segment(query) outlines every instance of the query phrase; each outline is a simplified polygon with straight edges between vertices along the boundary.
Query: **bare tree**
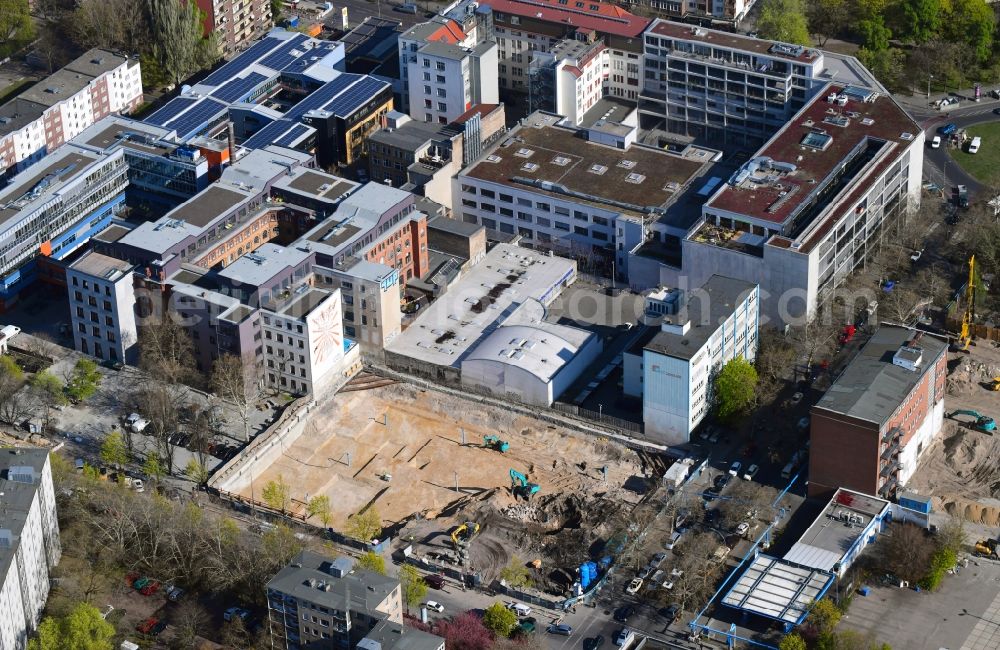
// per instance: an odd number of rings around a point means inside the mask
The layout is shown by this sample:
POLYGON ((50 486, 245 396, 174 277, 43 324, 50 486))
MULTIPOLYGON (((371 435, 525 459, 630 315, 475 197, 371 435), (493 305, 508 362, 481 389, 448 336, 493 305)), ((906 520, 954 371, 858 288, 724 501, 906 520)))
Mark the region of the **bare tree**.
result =
POLYGON ((772 505, 777 497, 777 491, 772 487, 763 485, 753 481, 738 480, 728 493, 729 499, 724 499, 719 507, 721 523, 726 529, 733 529, 742 522, 757 519, 767 521, 773 519, 774 509, 772 505))
POLYGON ((887 535, 882 536, 876 548, 877 560, 882 569, 914 584, 926 575, 935 548, 933 541, 923 529, 910 523, 893 522, 890 526, 887 535))
POLYGON ((713 554, 722 542, 716 534, 703 532, 689 533, 679 549, 679 557, 675 564, 670 568, 673 587, 660 596, 670 603, 676 603, 686 610, 699 608, 706 603, 714 591, 715 582, 721 566, 713 560, 713 554))
POLYGON ((168 315, 158 319, 152 319, 139 333, 138 341, 140 354, 140 367, 151 375, 162 381, 173 384, 194 380, 196 376, 192 341, 187 330, 168 315))
POLYGON ((140 411, 149 421, 148 429, 156 441, 158 451, 166 464, 168 475, 174 472, 173 458, 177 447, 171 441, 171 437, 177 432, 180 420, 179 413, 183 405, 184 390, 176 385, 159 382, 155 382, 142 389, 136 396, 140 411))
POLYGON ((760 403, 767 403, 772 401, 782 389, 786 379, 791 377, 796 355, 796 350, 787 336, 776 328, 764 328, 760 333, 757 354, 755 364, 760 380, 758 384, 758 399, 760 403))
POLYGON ((244 441, 250 441, 250 414, 262 395, 260 369, 253 355, 248 354, 241 357, 230 354, 225 354, 218 358, 213 365, 211 385, 214 392, 234 405, 244 426, 244 441))
POLYGON ((917 291, 903 286, 896 286, 892 291, 885 295, 879 307, 886 318, 895 322, 906 325, 912 324, 916 320, 919 306, 929 303, 927 299, 923 298, 917 291))

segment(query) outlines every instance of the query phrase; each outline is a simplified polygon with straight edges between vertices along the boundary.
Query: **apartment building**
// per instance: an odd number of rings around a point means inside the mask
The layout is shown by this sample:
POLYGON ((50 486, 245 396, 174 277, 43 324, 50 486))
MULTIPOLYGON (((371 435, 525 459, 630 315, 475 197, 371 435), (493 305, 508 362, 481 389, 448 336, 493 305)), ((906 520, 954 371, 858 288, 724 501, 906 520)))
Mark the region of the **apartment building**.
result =
POLYGON ((691 433, 704 419, 712 403, 712 384, 714 377, 724 364, 738 356, 753 363, 758 346, 759 309, 759 288, 753 284, 715 274, 700 288, 681 292, 672 300, 657 300, 658 305, 670 305, 649 315, 661 319, 660 328, 652 330, 633 345, 624 355, 624 394, 642 398, 644 433, 668 445, 688 443, 691 433))
POLYGON ((143 102, 140 65, 137 59, 131 59, 98 49, 93 49, 21 93, 0 107, 0 165, 7 176, 21 171, 73 138, 94 123, 109 115, 131 111, 143 102))
POLYGON ((715 189, 702 207, 702 221, 695 224, 681 241, 683 274, 693 286, 718 273, 760 285, 765 322, 778 324, 809 320, 844 280, 886 241, 898 234, 902 215, 919 205, 924 142, 923 129, 890 97, 861 87, 830 85, 781 128, 755 155, 715 189))
MULTIPOLYGON (((847 65, 832 67, 844 61, 812 48, 775 42, 664 20, 655 20, 643 35, 643 79, 639 108, 643 126, 662 128, 670 132, 732 145, 757 147, 765 142, 811 99, 835 76, 849 82, 847 65)), ((864 71, 855 59, 853 65, 864 71)))
POLYGON ((915 472, 922 454, 942 430, 947 380, 947 342, 918 330, 883 324, 850 362, 810 413, 809 496, 830 494, 840 487, 891 499, 915 472))
POLYGON ((248 48, 271 28, 273 24, 270 0, 197 0, 197 6, 204 16, 203 25, 205 35, 215 34, 218 40, 220 56, 227 58, 248 48))
POLYGON ((604 2, 576 0, 488 0, 481 4, 492 9, 496 39, 499 49, 499 87, 501 91, 528 95, 531 65, 535 52, 548 53, 560 42, 566 39, 588 42, 602 41, 606 47, 601 55, 602 75, 606 95, 636 101, 641 87, 642 34, 651 20, 632 14, 618 6, 604 2))
POLYGON ((119 362, 132 361, 130 351, 137 341, 136 321, 134 311, 135 297, 132 267, 129 263, 94 251, 87 251, 84 255, 70 264, 66 271, 74 346, 77 351, 108 361, 119 362))
POLYGON ((467 48, 440 42, 429 42, 419 48, 408 64, 409 92, 409 110, 411 117, 427 122, 450 123, 476 104, 495 104, 499 102, 497 80, 497 45, 487 41, 467 48))
POLYGON ((398 270, 385 265, 355 258, 351 258, 331 269, 317 265, 314 269, 316 286, 332 289, 340 289, 344 336, 359 343, 363 354, 376 355, 401 332, 402 313, 400 307, 401 290, 398 270))
POLYGON ((676 153, 635 143, 636 128, 620 124, 600 123, 584 130, 560 125, 561 116, 538 112, 527 117, 483 157, 454 178, 452 205, 457 216, 468 222, 520 238, 522 246, 579 258, 595 271, 628 278, 629 253, 646 239, 646 230, 718 153, 692 147, 676 153))
POLYGON ((564 116, 572 125, 578 125, 583 121, 584 115, 604 97, 607 60, 606 47, 602 41, 590 42, 565 39, 555 44, 548 52, 537 51, 533 54, 529 74, 529 109, 534 110, 543 110, 564 116))
POLYGON ((372 650, 444 650, 444 639, 403 625, 403 607, 399 580, 356 568, 351 557, 326 558, 310 551, 301 551, 290 564, 281 570, 267 583, 268 625, 273 647, 294 650, 307 647, 320 650, 351 647, 372 650))
POLYGON ((61 547, 50 461, 48 450, 29 448, 7 448, 0 451, 0 501, 3 507, 0 511, 0 640, 0 647, 12 650, 24 650, 27 646, 28 636, 38 627, 50 588, 50 572, 60 560, 61 547))
POLYGON ((690 24, 705 25, 734 26, 744 19, 755 4, 757 0, 627 0, 622 4, 631 11, 643 10, 650 15, 677 20, 690 24))
POLYGON ((437 123, 412 120, 407 116, 400 114, 393 124, 372 134, 368 144, 370 177, 375 180, 417 192, 447 207, 451 207, 451 179, 461 168, 464 157, 464 129, 457 124, 442 125, 437 123))

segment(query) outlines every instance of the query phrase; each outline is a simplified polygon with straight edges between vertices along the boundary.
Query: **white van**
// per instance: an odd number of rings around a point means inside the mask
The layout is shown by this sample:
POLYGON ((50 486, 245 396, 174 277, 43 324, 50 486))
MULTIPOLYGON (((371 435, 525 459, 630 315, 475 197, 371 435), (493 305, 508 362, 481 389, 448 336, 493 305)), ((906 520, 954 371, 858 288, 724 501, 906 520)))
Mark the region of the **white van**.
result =
POLYGON ((507 608, 515 612, 515 613, 519 618, 524 617, 530 616, 531 612, 532 611, 530 607, 524 604, 515 602, 511 602, 507 604, 507 608))
POLYGON ((968 148, 968 153, 973 154, 977 153, 981 145, 981 137, 977 136, 972 138, 972 140, 968 148))

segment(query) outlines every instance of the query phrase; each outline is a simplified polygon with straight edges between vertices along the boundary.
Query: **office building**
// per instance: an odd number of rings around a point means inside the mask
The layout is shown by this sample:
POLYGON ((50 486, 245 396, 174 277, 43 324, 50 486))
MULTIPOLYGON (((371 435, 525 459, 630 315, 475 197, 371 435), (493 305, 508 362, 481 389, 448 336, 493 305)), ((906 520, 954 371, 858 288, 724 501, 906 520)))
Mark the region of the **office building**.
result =
POLYGON ((0 647, 12 650, 23 650, 27 647, 28 637, 40 623, 50 588, 50 572, 60 560, 61 547, 49 454, 47 450, 28 448, 7 448, 0 451, 0 572, 0 647))
POLYGON ((546 52, 537 51, 533 53, 529 76, 529 109, 542 110, 564 116, 573 125, 578 125, 583 121, 584 115, 604 97, 604 82, 607 65, 606 47, 602 41, 587 42, 564 38, 546 52))
POLYGON ((203 14, 204 35, 214 34, 218 41, 220 56, 227 58, 248 48, 271 28, 273 23, 270 0, 197 0, 197 7, 203 14))
POLYGON ((383 348, 401 332, 400 292, 402 288, 397 270, 386 265, 352 257, 330 268, 317 265, 314 269, 314 281, 316 286, 340 291, 343 310, 342 316, 344 336, 359 343, 362 355, 379 356, 383 348))
POLYGON ((621 7, 605 2, 577 0, 486 0, 481 4, 492 9, 496 39, 499 49, 499 91, 529 95, 529 76, 531 63, 536 52, 547 53, 565 39, 591 43, 599 40, 606 46, 601 55, 605 95, 637 101, 642 79, 642 34, 651 20, 631 14, 621 7))
POLYGON ((436 41, 432 41, 424 44, 407 59, 409 114, 415 119, 447 125, 476 104, 495 104, 499 102, 497 80, 497 45, 491 42, 482 42, 468 48, 436 41))
POLYGON ((128 353, 137 341, 136 323, 134 310, 135 296, 133 283, 132 264, 94 251, 87 251, 84 255, 70 264, 66 270, 74 345, 77 351, 108 361, 117 362, 134 361, 128 353))
POLYGON ((464 143, 463 130, 455 125, 443 125, 412 120, 407 116, 400 114, 392 121, 392 125, 375 132, 370 136, 368 144, 370 179, 397 187, 419 192, 431 199, 450 207, 452 194, 451 189, 451 179, 461 168, 464 155, 464 143))
POLYGON ((130 112, 143 102, 140 65, 137 59, 132 59, 94 48, 54 73, 23 91, 0 107, 0 163, 3 173, 9 176, 21 171, 73 138, 94 123, 109 115, 130 112))
POLYGON ((728 179, 718 184, 702 208, 702 221, 694 225, 682 241, 683 274, 693 286, 717 273, 761 285, 762 311, 772 325, 812 319, 819 305, 829 300, 837 287, 887 241, 896 236, 904 214, 920 205, 924 132, 891 97, 859 87, 829 86, 824 93, 811 101, 728 179))
POLYGON ((631 11, 643 11, 650 15, 672 19, 688 24, 704 26, 717 26, 721 29, 727 28, 731 30, 745 19, 757 0, 627 0, 623 5, 631 11))
POLYGON ((452 204, 457 218, 520 238, 522 246, 587 260, 591 269, 610 276, 613 268, 620 279, 629 277, 629 252, 646 240, 646 233, 693 179, 704 173, 705 166, 719 156, 717 152, 690 146, 677 153, 636 143, 636 127, 600 121, 586 130, 561 126, 562 117, 537 111, 508 133, 506 137, 454 179, 452 204))
POLYGON ((656 305, 674 304, 667 309, 650 311, 648 315, 662 320, 661 326, 639 339, 625 354, 623 359, 624 393, 641 398, 644 434, 662 443, 673 445, 688 443, 691 433, 704 419, 712 405, 712 387, 715 376, 726 362, 738 357, 753 363, 758 346, 758 327, 759 288, 755 285, 715 274, 700 288, 682 293, 672 301, 656 299, 656 305))
POLYGON ((328 559, 310 551, 302 551, 267 583, 268 625, 273 647, 294 650, 306 647, 318 650, 341 648, 363 648, 367 650, 444 650, 444 639, 403 625, 403 605, 399 580, 356 568, 351 557, 328 559))
POLYGON ((860 350, 810 412, 809 495, 822 495, 844 488, 891 499, 916 470, 921 454, 929 447, 942 428, 947 377, 947 342, 917 330, 883 324, 860 350))

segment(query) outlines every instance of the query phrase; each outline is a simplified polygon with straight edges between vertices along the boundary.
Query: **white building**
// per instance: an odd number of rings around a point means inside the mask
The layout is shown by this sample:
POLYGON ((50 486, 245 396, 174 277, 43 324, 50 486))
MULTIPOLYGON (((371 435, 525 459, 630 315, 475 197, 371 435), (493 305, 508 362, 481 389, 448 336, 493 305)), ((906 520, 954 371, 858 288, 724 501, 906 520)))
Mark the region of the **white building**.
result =
POLYGON ((547 52, 535 52, 532 59, 529 89, 530 105, 534 108, 542 108, 566 117, 572 125, 578 125, 582 122, 584 115, 604 97, 604 83, 608 60, 608 50, 602 41, 589 43, 568 39, 561 40, 547 52))
POLYGON ((333 289, 339 289, 343 308, 344 336, 359 343, 363 353, 379 352, 400 333, 402 316, 400 306, 399 275, 397 270, 384 264, 351 258, 338 268, 313 267, 317 285, 333 289))
POLYGON ((40 449, 10 448, 0 451, 0 577, 0 648, 7 650, 23 650, 27 645, 28 635, 36 629, 41 617, 50 588, 50 570, 60 561, 61 549, 55 499, 48 451, 40 449))
POLYGON ((104 360, 126 362, 130 351, 137 341, 136 321, 134 312, 135 296, 133 281, 132 265, 127 262, 95 252, 90 250, 69 266, 66 271, 75 350, 104 360))
POLYGON ((753 284, 715 275, 701 287, 685 294, 678 314, 663 317, 661 329, 638 341, 624 356, 624 393, 642 397, 644 433, 667 444, 684 444, 709 411, 712 402, 711 387, 715 375, 725 363, 739 356, 753 362, 757 349, 759 288, 753 284))
POLYGON ((347 352, 344 340, 340 292, 307 288, 277 311, 262 310, 261 317, 265 348, 264 358, 266 383, 272 388, 297 394, 320 394, 337 376, 347 352))
POLYGON ((467 47, 440 41, 431 41, 420 46, 416 53, 408 58, 407 67, 409 114, 413 119, 444 124, 452 122, 476 104, 495 104, 499 102, 497 79, 497 45, 492 42, 484 42, 467 47))

